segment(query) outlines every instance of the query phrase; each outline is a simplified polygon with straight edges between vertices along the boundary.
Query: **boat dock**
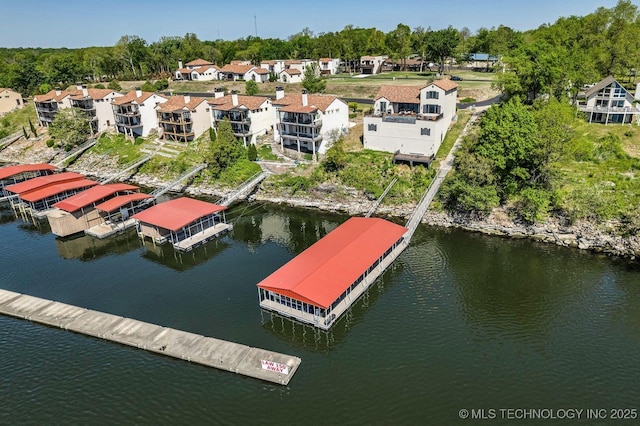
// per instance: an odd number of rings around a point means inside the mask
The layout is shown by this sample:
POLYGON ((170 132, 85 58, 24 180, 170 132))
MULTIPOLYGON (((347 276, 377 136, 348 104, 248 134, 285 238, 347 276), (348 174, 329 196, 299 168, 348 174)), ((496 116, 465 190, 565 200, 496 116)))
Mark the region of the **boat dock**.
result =
POLYGON ((134 347, 156 353, 278 384, 287 385, 299 367, 301 359, 296 357, 174 329, 106 313, 90 310, 75 306, 0 289, 0 313, 6 315, 63 329, 134 347))

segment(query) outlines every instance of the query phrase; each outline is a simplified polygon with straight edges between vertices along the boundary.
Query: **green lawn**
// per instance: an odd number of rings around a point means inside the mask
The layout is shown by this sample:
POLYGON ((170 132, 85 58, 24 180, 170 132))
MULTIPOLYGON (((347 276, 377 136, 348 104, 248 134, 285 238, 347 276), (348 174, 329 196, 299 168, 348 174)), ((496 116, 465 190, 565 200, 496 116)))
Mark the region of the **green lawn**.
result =
MULTIPOLYGON (((23 126, 31 134, 29 120, 36 127, 38 122, 34 107, 32 103, 27 103, 23 108, 9 113, 0 118, 0 138, 4 137, 22 130, 23 126)), ((35 131, 38 131, 37 126, 35 131)))

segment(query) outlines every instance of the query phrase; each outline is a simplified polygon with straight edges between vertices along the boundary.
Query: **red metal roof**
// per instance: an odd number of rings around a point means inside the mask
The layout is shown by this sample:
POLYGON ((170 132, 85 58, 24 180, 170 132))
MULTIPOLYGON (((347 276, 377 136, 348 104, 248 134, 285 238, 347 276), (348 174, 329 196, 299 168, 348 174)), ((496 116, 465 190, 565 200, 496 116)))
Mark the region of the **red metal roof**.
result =
POLYGON ((40 164, 27 164, 13 165, 0 168, 0 180, 8 178, 21 173, 27 172, 42 171, 51 170, 55 170, 58 168, 50 164, 42 163, 40 164))
POLYGON ((146 199, 154 198, 150 195, 142 193, 134 193, 125 195, 117 196, 106 201, 96 206, 96 209, 102 211, 109 213, 131 202, 140 201, 146 199))
POLYGON ((32 191, 37 189, 44 188, 51 185, 59 183, 83 179, 84 175, 73 172, 65 172, 56 174, 38 177, 6 187, 5 189, 16 194, 22 194, 28 191, 32 191))
POLYGON ((135 214, 133 218, 141 222, 173 231, 177 231, 203 217, 225 210, 227 207, 185 197, 183 197, 159 204, 139 213, 135 214))
POLYGON ((112 196, 118 192, 125 191, 135 191, 139 190, 139 187, 132 185, 121 183, 114 183, 116 184, 97 185, 80 193, 74 195, 53 205, 55 207, 68 212, 71 213, 81 209, 99 201, 112 196))
POLYGON ((24 193, 20 194, 20 199, 29 202, 36 202, 66 191, 99 185, 97 182, 87 179, 81 179, 52 185, 24 193))
POLYGON ((406 228, 383 219, 354 217, 350 219, 260 282, 257 286, 326 309, 406 232, 406 228))

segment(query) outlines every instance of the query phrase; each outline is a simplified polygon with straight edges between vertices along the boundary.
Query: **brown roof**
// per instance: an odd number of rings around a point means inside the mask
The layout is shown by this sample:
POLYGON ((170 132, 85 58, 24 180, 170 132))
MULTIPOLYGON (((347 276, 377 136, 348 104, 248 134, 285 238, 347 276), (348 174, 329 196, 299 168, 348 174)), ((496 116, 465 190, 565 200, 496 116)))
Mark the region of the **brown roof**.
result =
POLYGON ((250 110, 255 110, 261 107, 268 99, 260 96, 255 96, 237 95, 238 99, 238 105, 234 106, 232 99, 232 95, 227 95, 222 97, 209 100, 209 104, 211 105, 212 109, 221 110, 229 110, 244 107, 250 110))
POLYGON ((266 61, 261 61, 261 64, 275 65, 279 62, 276 60, 264 60, 266 61))
POLYGON ((303 63, 299 60, 286 60, 285 63, 285 65, 300 64, 302 64, 303 63))
POLYGON ((320 58, 319 61, 322 62, 330 62, 333 60, 330 58, 320 58))
POLYGON ((170 112, 187 109, 191 111, 195 110, 201 103, 206 101, 206 99, 198 97, 190 97, 189 102, 185 102, 185 96, 170 96, 167 102, 158 105, 157 110, 163 112, 170 112))
POLYGON ((289 69, 282 71, 290 75, 298 75, 303 73, 300 70, 296 69, 289 69))
POLYGON ((232 60, 230 63, 230 64, 235 65, 250 65, 250 61, 246 60, 232 60))
POLYGON ((214 64, 210 62, 203 59, 197 59, 195 60, 194 60, 185 64, 185 66, 197 66, 212 65, 214 64))
POLYGON ((71 96, 75 95, 78 91, 65 91, 67 90, 60 91, 59 95, 56 94, 56 90, 54 89, 43 95, 38 95, 34 96, 34 102, 42 102, 59 101, 63 99, 67 96, 71 96))
POLYGON ((226 65, 220 69, 221 72, 237 74, 245 74, 252 69, 255 68, 253 65, 226 64, 228 65, 226 65))
POLYGON ((593 94, 597 93, 605 87, 616 81, 611 75, 602 80, 585 92, 585 96, 588 97, 592 96, 593 94))
POLYGON ((189 74, 194 70, 192 69, 185 68, 181 68, 176 71, 179 72, 183 74, 189 74))
MULTIPOLYGON (((96 99, 102 99, 110 94, 115 93, 112 89, 102 89, 90 88, 86 90, 88 94, 87 98, 96 99)), ((77 100, 84 99, 85 97, 82 91, 77 91, 73 96, 72 94, 72 99, 77 100)))
POLYGON ((381 86, 374 100, 384 98, 393 103, 409 103, 420 104, 420 91, 424 86, 397 86, 387 85, 385 86, 381 86))
POLYGON ((441 80, 436 80, 431 83, 442 89, 446 91, 451 91, 449 90, 457 89, 458 85, 453 81, 449 79, 439 79, 441 80))
MULTIPOLYGON (((151 92, 141 92, 141 96, 138 97, 135 90, 129 92, 125 95, 121 97, 114 99, 113 104, 116 105, 122 105, 135 102, 135 103, 140 104, 153 95, 155 94, 151 92)), ((163 98, 167 99, 165 96, 157 95, 163 98)))
POLYGON ((253 70, 253 71, 258 74, 268 74, 270 73, 269 70, 262 68, 257 68, 253 70))
POLYGON ((318 109, 324 112, 334 100, 338 99, 335 95, 313 94, 307 94, 308 99, 307 106, 302 106, 302 94, 289 94, 278 100, 274 100, 273 103, 278 105, 282 105, 286 108, 282 108, 281 111, 290 112, 301 112, 305 113, 310 112, 308 108, 312 108, 311 111, 318 109))
POLYGON ((205 66, 202 66, 195 69, 192 71, 195 71, 201 74, 207 71, 212 68, 216 69, 214 70, 219 70, 219 68, 217 66, 213 65, 209 65, 205 66))

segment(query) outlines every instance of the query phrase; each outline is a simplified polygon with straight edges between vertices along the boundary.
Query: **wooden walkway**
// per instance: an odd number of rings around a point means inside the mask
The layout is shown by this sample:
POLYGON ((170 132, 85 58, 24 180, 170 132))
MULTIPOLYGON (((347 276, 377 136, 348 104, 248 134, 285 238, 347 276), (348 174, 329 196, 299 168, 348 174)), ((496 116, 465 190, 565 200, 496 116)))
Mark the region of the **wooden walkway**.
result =
POLYGON ((188 361, 283 385, 287 385, 297 370, 301 362, 300 358, 283 354, 173 329, 131 319, 4 290, 0 290, 0 314, 11 316, 83 334, 188 361))

